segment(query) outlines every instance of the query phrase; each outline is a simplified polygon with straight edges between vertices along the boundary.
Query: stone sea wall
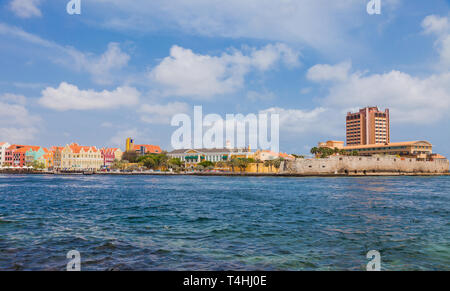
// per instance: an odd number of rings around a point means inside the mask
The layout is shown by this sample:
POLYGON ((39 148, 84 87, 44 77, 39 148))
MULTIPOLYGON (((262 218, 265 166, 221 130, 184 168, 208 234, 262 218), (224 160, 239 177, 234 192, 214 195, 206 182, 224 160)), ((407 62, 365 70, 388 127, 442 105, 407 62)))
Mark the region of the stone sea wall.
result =
POLYGON ((338 174, 359 175, 394 174, 441 174, 449 172, 449 161, 445 159, 439 159, 432 161, 423 161, 412 158, 401 158, 393 156, 353 157, 341 156, 335 156, 324 159, 298 159, 294 161, 287 161, 283 163, 280 169, 280 174, 311 175, 334 175, 338 174))

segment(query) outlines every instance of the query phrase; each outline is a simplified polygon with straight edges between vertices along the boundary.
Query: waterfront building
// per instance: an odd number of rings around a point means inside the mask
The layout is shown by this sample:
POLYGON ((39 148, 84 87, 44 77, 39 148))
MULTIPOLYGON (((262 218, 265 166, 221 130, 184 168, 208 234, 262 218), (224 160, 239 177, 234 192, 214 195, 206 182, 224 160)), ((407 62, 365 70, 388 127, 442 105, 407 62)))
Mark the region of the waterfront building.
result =
POLYGON ((26 166, 26 153, 31 149, 36 151, 41 147, 37 146, 21 145, 16 145, 14 144, 7 148, 5 152, 5 165, 7 166, 14 167, 18 167, 22 168, 22 167, 26 166))
POLYGON ((323 142, 319 142, 318 147, 321 148, 327 148, 336 149, 334 148, 343 149, 344 147, 344 142, 342 141, 335 141, 329 140, 331 141, 323 142))
POLYGON ((295 157, 292 155, 285 153, 281 153, 280 151, 279 155, 279 159, 280 158, 284 160, 295 160, 295 157))
POLYGON ((384 144, 348 146, 344 147, 344 150, 350 153, 356 151, 360 156, 383 155, 395 155, 413 157, 421 159, 425 159, 429 158, 432 154, 432 144, 427 141, 411 141, 407 142, 401 142, 384 144))
POLYGON ((121 161, 120 160, 122 159, 123 153, 119 148, 102 148, 101 151, 103 162, 103 167, 108 168, 113 164, 115 160, 121 161))
POLYGON ((257 160, 261 161, 274 160, 280 158, 286 160, 295 160, 295 157, 286 153, 278 153, 268 150, 257 150, 254 154, 254 159, 257 160))
POLYGON ((52 154, 52 167, 56 169, 61 169, 62 167, 62 150, 65 148, 63 147, 54 146, 50 148, 50 150, 52 154))
POLYGON ((155 145, 151 145, 145 144, 135 145, 134 143, 134 139, 130 138, 126 138, 126 152, 136 152, 139 156, 143 156, 149 154, 161 154, 162 150, 159 146, 155 145))
POLYGON ((25 163, 27 166, 31 166, 34 162, 39 160, 45 155, 48 150, 41 147, 37 148, 30 148, 26 151, 25 156, 25 163))
POLYGON ((383 112, 379 111, 378 107, 366 107, 355 113, 347 113, 346 120, 346 144, 349 146, 376 144, 385 144, 390 143, 390 122, 389 109, 387 109, 383 112))
POLYGON ((103 159, 100 150, 93 146, 81 146, 75 143, 65 146, 60 152, 60 156, 59 154, 55 154, 55 161, 57 157, 60 158, 60 162, 56 161, 54 163, 60 165, 59 168, 63 170, 78 171, 90 170, 88 171, 99 170, 103 165, 103 159))
POLYGON ((6 152, 7 148, 11 147, 10 146, 10 144, 6 142, 0 142, 0 166, 3 166, 5 162, 6 152))
POLYGON ((127 138, 126 141, 126 150, 125 148, 126 152, 128 152, 134 150, 134 139, 130 138, 127 138))
POLYGON ((160 154, 162 153, 162 149, 159 146, 155 145, 147 145, 144 144, 140 145, 133 145, 133 150, 140 156, 142 156, 148 154, 160 154))
POLYGON ((418 158, 425 159, 429 159, 432 154, 432 144, 427 141, 416 141, 400 142, 384 144, 359 145, 351 146, 343 146, 344 142, 342 141, 328 141, 324 143, 319 143, 319 147, 324 148, 328 148, 332 149, 337 148, 345 151, 349 153, 357 152, 359 156, 386 155, 393 155, 413 157, 418 158))
POLYGON ((49 169, 54 167, 54 151, 44 148, 45 154, 38 159, 38 162, 42 163, 46 169, 49 169))
POLYGON ((204 161, 217 162, 229 161, 233 158, 253 158, 254 154, 250 150, 249 148, 242 149, 221 148, 217 149, 181 149, 172 151, 167 154, 171 158, 178 158, 188 166, 195 165, 199 163, 204 161))

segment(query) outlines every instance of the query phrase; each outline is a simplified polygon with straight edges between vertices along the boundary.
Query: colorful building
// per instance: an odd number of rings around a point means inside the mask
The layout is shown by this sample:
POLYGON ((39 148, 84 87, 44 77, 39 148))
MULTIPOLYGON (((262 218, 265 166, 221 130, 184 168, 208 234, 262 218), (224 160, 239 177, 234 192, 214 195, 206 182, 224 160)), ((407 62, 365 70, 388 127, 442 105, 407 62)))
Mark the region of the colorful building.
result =
POLYGON ((0 166, 3 166, 5 162, 6 155, 6 151, 10 146, 10 144, 6 142, 0 142, 0 166))
POLYGON ((142 144, 144 145, 133 145, 133 149, 138 155, 142 156, 148 154, 160 154, 162 153, 162 149, 158 146, 154 145, 148 145, 142 144))
POLYGON ((130 138, 127 138, 126 141, 126 148, 125 146, 126 152, 128 152, 134 150, 134 139, 130 138))
POLYGON ((32 166, 32 164, 36 161, 40 160, 45 155, 48 150, 41 147, 37 148, 30 148, 26 151, 25 156, 25 164, 28 166, 32 166))
POLYGON ((50 148, 50 150, 52 154, 53 163, 52 167, 55 169, 61 169, 62 167, 62 150, 65 148, 63 147, 54 146, 50 148))
POLYGON ((13 167, 17 167, 21 168, 26 166, 26 153, 31 149, 35 151, 39 150, 39 146, 17 145, 12 145, 6 149, 5 154, 5 165, 8 166, 13 167))
POLYGON ((134 151, 135 152, 140 156, 142 156, 148 154, 160 154, 162 153, 162 149, 158 146, 154 145, 149 145, 145 144, 137 145, 134 144, 134 139, 130 138, 126 138, 126 145, 125 149, 126 152, 130 152, 134 151))
POLYGON ((103 167, 108 168, 113 164, 115 160, 121 161, 120 160, 122 159, 123 153, 119 148, 102 148, 101 151, 102 156, 103 160, 103 167))
POLYGON ((44 148, 45 154, 41 157, 38 160, 38 162, 42 163, 46 169, 50 169, 54 167, 54 151, 50 150, 44 148))
POLYGON ((81 146, 75 143, 65 146, 62 150, 58 149, 55 150, 54 159, 55 168, 63 170, 74 171, 92 171, 101 169, 103 165, 103 160, 102 155, 100 150, 93 146, 81 146))

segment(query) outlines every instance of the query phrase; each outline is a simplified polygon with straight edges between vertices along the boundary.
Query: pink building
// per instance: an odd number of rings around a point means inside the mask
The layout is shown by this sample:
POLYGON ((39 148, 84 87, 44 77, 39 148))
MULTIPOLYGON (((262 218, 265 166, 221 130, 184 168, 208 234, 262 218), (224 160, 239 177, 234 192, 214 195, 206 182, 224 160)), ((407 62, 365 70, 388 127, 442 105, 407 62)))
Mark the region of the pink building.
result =
POLYGON ((103 160, 103 165, 105 168, 109 168, 114 162, 116 160, 121 160, 123 153, 119 148, 102 148, 101 151, 102 156, 103 160))
POLYGON ((26 164, 26 152, 31 149, 35 151, 39 150, 40 147, 38 146, 15 145, 11 145, 5 152, 5 164, 6 166, 19 167, 24 167, 26 164))

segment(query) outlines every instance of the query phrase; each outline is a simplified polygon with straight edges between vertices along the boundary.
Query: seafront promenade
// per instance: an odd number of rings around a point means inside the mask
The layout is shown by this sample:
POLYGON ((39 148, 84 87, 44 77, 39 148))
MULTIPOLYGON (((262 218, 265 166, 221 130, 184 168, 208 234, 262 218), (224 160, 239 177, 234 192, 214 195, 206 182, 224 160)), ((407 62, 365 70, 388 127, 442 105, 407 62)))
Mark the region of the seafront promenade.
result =
POLYGON ((91 173, 67 172, 31 171, 0 171, 0 175, 61 175, 88 176, 92 175, 101 176, 190 176, 231 177, 377 177, 400 176, 450 176, 450 172, 438 173, 400 173, 396 172, 366 173, 330 174, 306 174, 284 173, 243 173, 221 172, 181 172, 179 173, 171 172, 99 172, 91 173))

